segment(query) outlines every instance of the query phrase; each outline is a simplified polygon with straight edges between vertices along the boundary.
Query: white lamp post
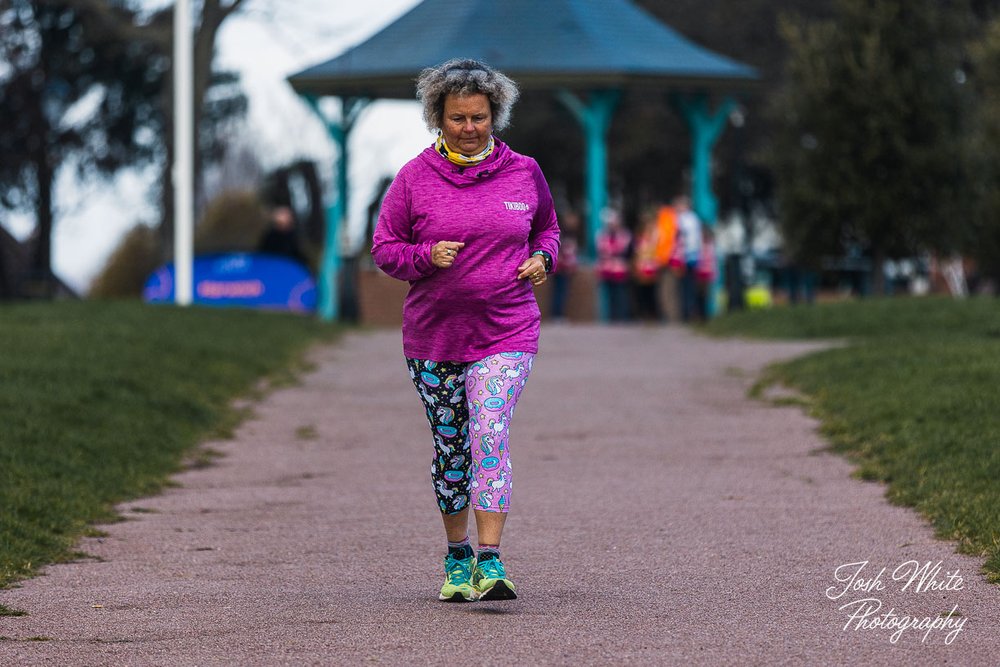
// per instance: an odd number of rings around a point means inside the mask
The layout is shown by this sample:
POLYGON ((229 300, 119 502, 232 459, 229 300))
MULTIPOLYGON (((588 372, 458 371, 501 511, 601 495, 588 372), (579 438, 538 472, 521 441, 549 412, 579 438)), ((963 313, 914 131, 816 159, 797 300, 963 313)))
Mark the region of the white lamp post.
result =
POLYGON ((176 0, 174 12, 174 48, 173 53, 174 97, 174 143, 175 157, 172 173, 174 189, 174 207, 175 211, 174 230, 175 299, 176 305, 187 306, 192 302, 193 286, 193 185, 194 172, 193 137, 193 66, 190 0, 176 0))

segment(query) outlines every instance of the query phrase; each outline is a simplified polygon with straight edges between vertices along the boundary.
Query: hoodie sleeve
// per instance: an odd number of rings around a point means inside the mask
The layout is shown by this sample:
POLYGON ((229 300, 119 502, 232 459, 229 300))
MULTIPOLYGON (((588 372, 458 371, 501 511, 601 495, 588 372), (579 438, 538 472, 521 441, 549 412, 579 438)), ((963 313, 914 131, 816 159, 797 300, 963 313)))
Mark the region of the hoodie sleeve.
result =
POLYGON ((431 261, 432 242, 412 243, 412 220, 409 194, 404 174, 399 173, 387 191, 381 207, 373 239, 371 254, 376 265, 387 274, 399 280, 412 281, 429 276, 437 270, 431 261))
POLYGON ((549 188, 540 168, 534 160, 532 160, 532 171, 538 198, 538 203, 529 238, 529 252, 545 251, 552 259, 551 271, 555 270, 560 243, 560 234, 552 196, 549 188))

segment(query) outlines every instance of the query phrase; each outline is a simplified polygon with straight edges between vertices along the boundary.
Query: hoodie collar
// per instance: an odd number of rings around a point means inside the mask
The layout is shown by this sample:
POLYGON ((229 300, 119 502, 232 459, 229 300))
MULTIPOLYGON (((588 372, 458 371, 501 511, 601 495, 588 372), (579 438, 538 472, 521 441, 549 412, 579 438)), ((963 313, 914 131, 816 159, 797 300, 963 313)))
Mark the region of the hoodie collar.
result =
POLYGON ((504 142, 495 138, 495 147, 489 157, 479 164, 472 166, 462 166, 456 165, 437 152, 433 145, 427 148, 420 154, 420 158, 443 178, 457 187, 466 187, 490 179, 497 173, 508 167, 514 161, 514 154, 504 142))

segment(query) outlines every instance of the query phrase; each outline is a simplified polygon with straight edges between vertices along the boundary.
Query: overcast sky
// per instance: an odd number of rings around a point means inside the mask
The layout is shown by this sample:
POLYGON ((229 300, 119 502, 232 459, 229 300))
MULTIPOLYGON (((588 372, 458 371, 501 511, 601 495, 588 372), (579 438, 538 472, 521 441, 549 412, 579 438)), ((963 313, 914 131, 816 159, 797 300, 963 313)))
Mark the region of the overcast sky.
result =
MULTIPOLYGON (((362 41, 416 5, 420 0, 249 0, 244 8, 225 22, 218 37, 218 65, 239 71, 250 101, 246 139, 267 169, 297 158, 310 157, 331 168, 335 153, 322 125, 298 99, 284 80, 289 74, 332 57, 362 41)), ((62 174, 57 185, 58 216, 53 238, 53 266, 57 274, 77 289, 85 290, 124 232, 138 222, 153 223, 157 213, 150 205, 149 186, 156 173, 123 173, 112 184, 76 184, 70 174, 62 174)), ((352 151, 350 165, 352 185, 349 221, 354 231, 363 224, 363 211, 371 200, 374 186, 382 175, 393 175, 402 164, 429 143, 431 137, 422 124, 417 103, 385 101, 370 105, 357 124, 351 143, 365 149, 352 151)), ((23 239, 34 225, 31 215, 8 218, 12 233, 23 239)), ((165 4, 153 0, 150 5, 165 4)))

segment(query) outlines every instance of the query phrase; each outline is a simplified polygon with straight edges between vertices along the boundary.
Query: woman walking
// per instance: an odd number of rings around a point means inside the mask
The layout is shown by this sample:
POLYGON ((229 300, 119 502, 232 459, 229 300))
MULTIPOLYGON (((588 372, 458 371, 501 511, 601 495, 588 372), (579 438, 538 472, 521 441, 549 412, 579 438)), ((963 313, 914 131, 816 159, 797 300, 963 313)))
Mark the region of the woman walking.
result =
POLYGON ((500 542, 511 500, 510 425, 515 407, 528 378, 538 346, 540 315, 532 288, 544 284, 559 250, 559 233, 550 190, 535 160, 513 151, 492 134, 506 128, 518 92, 513 80, 475 60, 453 60, 423 71, 416 82, 427 127, 438 132, 437 141, 401 168, 386 194, 374 236, 372 254, 376 264, 390 276, 411 283, 403 308, 403 350, 410 375, 424 405, 435 445, 431 474, 448 541, 441 600, 466 601, 516 598, 515 588, 500 558, 500 542), (468 527, 470 506, 475 514, 479 543, 478 554, 470 545, 468 527))

